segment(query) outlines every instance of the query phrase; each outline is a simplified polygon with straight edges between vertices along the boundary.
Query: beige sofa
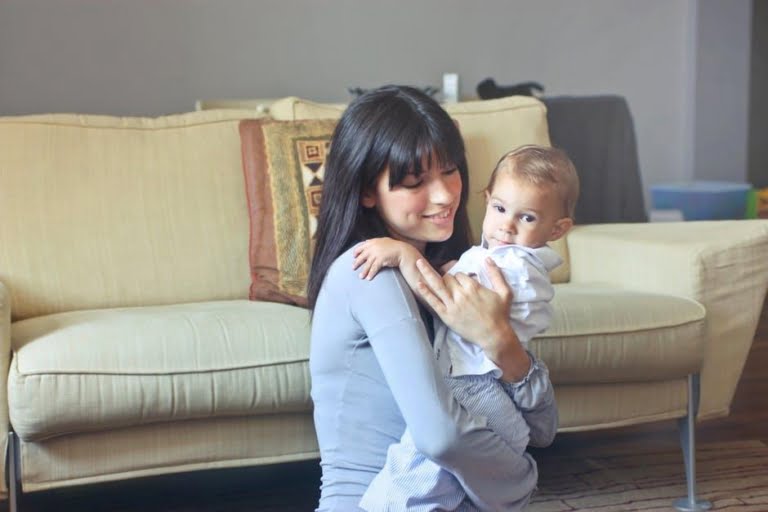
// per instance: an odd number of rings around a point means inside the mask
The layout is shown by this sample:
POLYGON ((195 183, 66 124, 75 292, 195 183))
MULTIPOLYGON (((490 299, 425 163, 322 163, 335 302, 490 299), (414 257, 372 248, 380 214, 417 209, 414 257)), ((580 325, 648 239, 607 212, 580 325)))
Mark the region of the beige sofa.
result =
MULTIPOLYGON (((0 118, 0 369, 7 378, 7 388, 0 386, 0 427, 11 448, 11 489, 21 486, 24 492, 176 472, 255 465, 314 458, 318 455, 312 423, 308 368, 309 322, 307 311, 291 305, 247 300, 250 285, 248 204, 244 193, 239 121, 265 115, 264 109, 216 109, 151 119, 59 114, 0 118)), ((564 431, 603 428, 686 416, 688 375, 701 373, 700 419, 726 415, 753 337, 768 281, 768 221, 725 221, 658 224, 579 225, 558 248, 569 262, 557 274, 556 318, 551 329, 532 345, 551 367, 564 431)), ((528 97, 448 106, 466 136, 473 189, 479 191, 498 156, 516 144, 549 142, 543 104, 528 97)), ((278 119, 337 117, 341 108, 286 97, 270 105, 268 114, 278 119)), ((475 193, 469 209, 476 229, 482 216, 482 197, 475 193)))

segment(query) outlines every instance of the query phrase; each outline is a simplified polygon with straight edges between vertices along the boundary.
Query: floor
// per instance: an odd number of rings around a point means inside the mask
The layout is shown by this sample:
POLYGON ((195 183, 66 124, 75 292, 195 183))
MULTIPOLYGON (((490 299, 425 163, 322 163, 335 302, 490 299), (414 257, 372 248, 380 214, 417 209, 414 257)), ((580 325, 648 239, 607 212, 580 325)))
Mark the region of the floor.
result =
MULTIPOLYGON (((24 497, 22 512, 83 510, 126 512, 204 512, 225 511, 295 512, 312 510, 316 501, 319 470, 316 462, 282 465, 277 467, 230 470, 173 476, 30 495, 24 497)), ((758 440, 768 444, 768 341, 768 303, 765 304, 752 348, 734 398, 731 413, 728 417, 701 423, 697 431, 697 439, 702 442, 758 440)), ((676 423, 671 421, 607 431, 561 434, 546 452, 568 455, 640 451, 678 445, 676 423)))

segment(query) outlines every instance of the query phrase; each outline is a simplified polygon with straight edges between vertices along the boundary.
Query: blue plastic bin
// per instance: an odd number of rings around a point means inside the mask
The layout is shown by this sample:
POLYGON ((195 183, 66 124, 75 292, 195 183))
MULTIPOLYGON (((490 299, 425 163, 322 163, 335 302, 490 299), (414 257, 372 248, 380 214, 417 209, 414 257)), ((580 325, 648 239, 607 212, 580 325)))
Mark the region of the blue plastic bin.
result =
POLYGON ((687 183, 668 184, 654 185, 650 187, 653 208, 657 210, 681 210, 685 220, 704 220, 741 219, 745 218, 748 193, 751 188, 751 184, 732 182, 706 181, 696 181, 687 183))

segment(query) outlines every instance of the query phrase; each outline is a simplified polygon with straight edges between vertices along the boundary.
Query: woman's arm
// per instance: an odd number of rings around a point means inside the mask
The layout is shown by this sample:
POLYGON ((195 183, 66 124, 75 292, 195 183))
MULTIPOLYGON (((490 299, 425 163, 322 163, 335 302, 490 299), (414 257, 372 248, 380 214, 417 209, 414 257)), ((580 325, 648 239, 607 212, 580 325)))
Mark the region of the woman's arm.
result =
POLYGON ((348 269, 343 277, 348 294, 351 312, 367 336, 388 386, 410 431, 417 449, 456 476, 472 501, 483 510, 520 510, 527 502, 536 484, 537 476, 535 465, 528 456, 515 450, 487 427, 485 418, 471 416, 453 397, 437 367, 432 350, 413 295, 401 275, 393 270, 383 270, 373 281, 361 280, 352 268, 350 254, 349 265, 342 263, 342 268, 348 269))

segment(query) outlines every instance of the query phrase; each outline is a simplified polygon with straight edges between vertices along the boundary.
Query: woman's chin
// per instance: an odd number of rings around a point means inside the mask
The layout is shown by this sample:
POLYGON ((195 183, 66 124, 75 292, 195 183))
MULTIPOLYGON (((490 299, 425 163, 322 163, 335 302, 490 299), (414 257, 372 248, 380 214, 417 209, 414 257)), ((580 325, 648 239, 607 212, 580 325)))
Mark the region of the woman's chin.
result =
POLYGON ((450 239, 453 233, 453 228, 448 229, 437 231, 439 232, 433 234, 428 241, 434 243, 444 242, 450 239))

